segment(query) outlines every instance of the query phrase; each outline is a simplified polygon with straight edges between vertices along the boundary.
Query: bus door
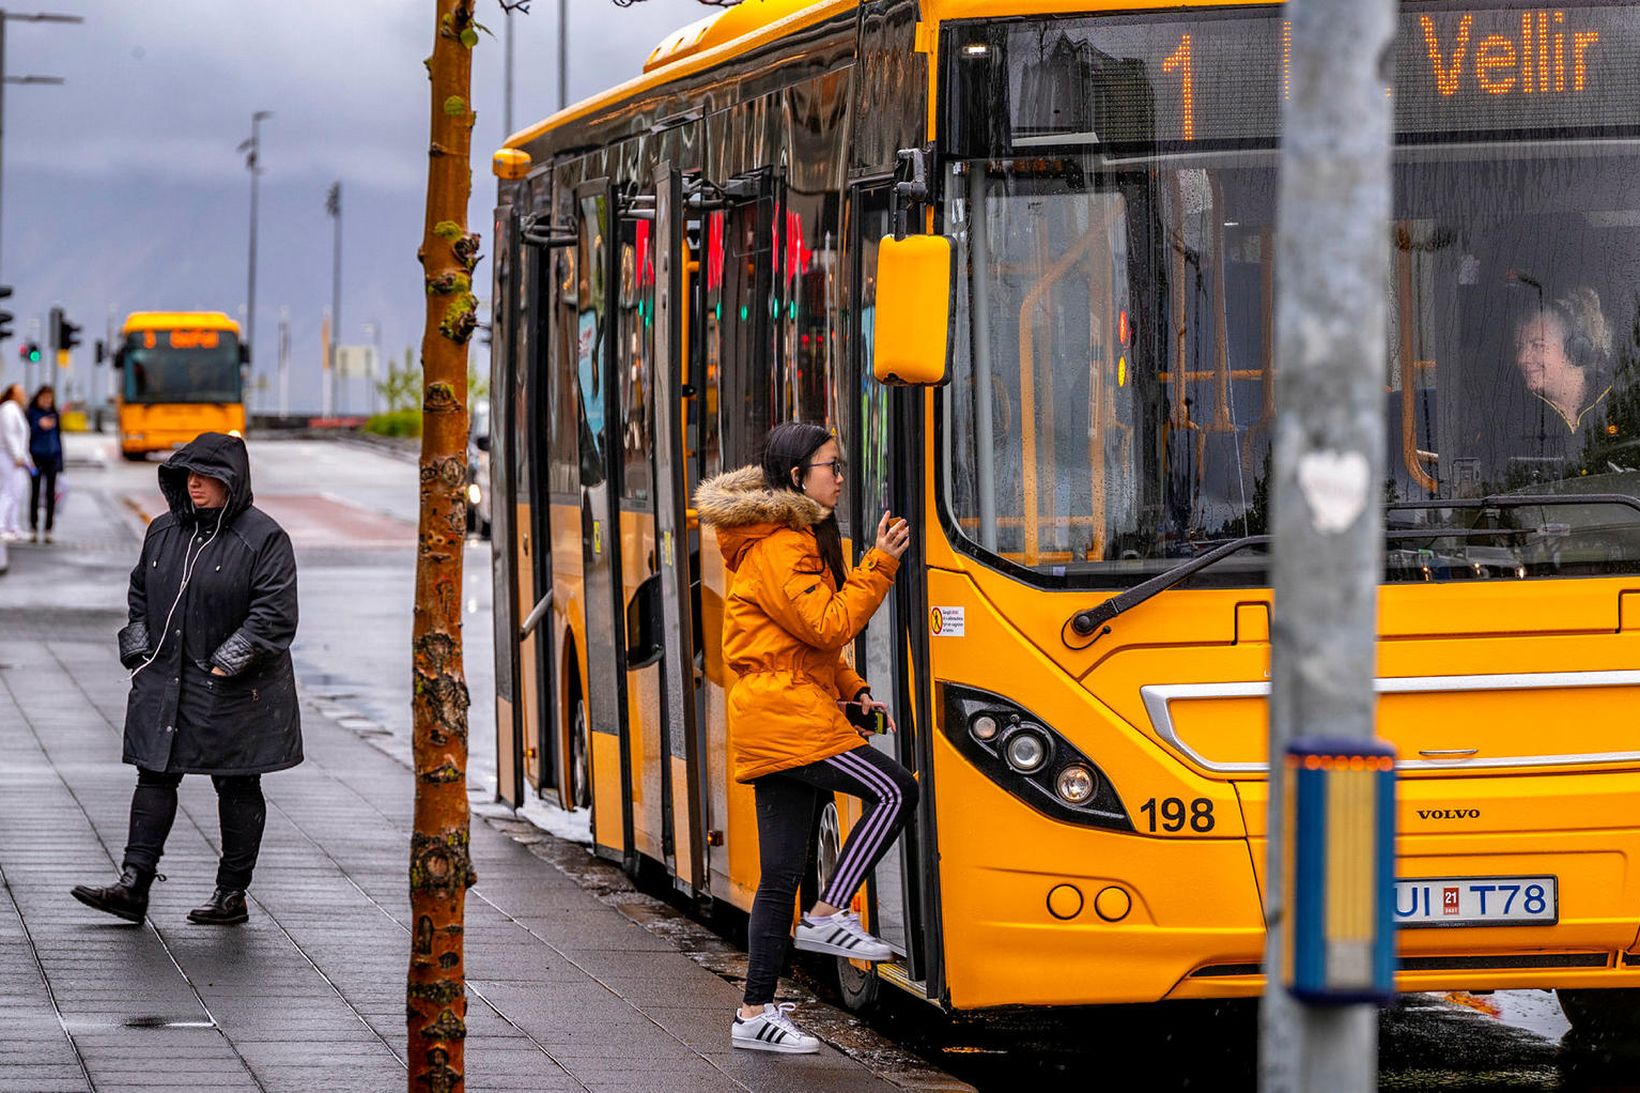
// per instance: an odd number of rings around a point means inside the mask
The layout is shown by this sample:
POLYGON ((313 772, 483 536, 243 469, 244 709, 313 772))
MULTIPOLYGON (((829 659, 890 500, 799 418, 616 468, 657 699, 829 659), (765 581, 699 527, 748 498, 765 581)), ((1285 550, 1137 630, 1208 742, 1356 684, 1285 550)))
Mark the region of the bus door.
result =
POLYGON ((592 799, 593 846, 602 855, 620 858, 629 869, 635 866, 626 709, 625 614, 622 591, 619 493, 624 458, 620 447, 620 403, 614 339, 619 248, 614 235, 615 195, 608 179, 587 182, 576 188, 578 211, 576 412, 578 416, 586 679, 585 710, 592 799))
POLYGON ((626 784, 632 818, 630 851, 654 862, 667 857, 665 799, 665 720, 657 624, 660 582, 654 494, 654 353, 656 338, 655 194, 634 183, 623 183, 617 196, 614 379, 619 408, 610 438, 622 466, 616 495, 618 506, 621 621, 625 628, 625 682, 627 699, 622 758, 630 774, 626 784))
MULTIPOLYGON (((520 595, 513 624, 520 634, 515 669, 518 674, 515 748, 519 751, 520 776, 540 795, 557 784, 556 662, 559 644, 548 611, 553 584, 550 482, 552 445, 548 407, 554 406, 550 328, 552 307, 550 271, 558 251, 528 245, 514 255, 513 275, 504 287, 499 258, 493 323, 508 320, 508 365, 520 373, 505 420, 498 405, 492 413, 491 442, 504 435, 505 450, 513 458, 512 473, 521 480, 514 489, 527 500, 516 515, 492 504, 492 520, 506 520, 520 595), (513 428, 513 413, 520 427, 513 428)), ((500 543, 502 524, 496 523, 495 541, 500 543)))
MULTIPOLYGON (((851 427, 855 510, 853 517, 856 560, 872 546, 879 520, 886 509, 914 520, 923 510, 921 492, 923 449, 922 395, 919 389, 891 389, 876 382, 872 372, 878 240, 892 231, 891 179, 862 183, 852 192, 855 324, 850 374, 857 378, 858 396, 851 400, 859 417, 851 427)), ((923 735, 932 729, 928 715, 913 698, 917 681, 927 676, 916 669, 927 657, 919 655, 925 595, 919 561, 907 552, 892 591, 856 644, 856 667, 873 688, 874 696, 889 705, 899 732, 873 737, 870 743, 915 772, 930 770, 923 735)), ((866 895, 872 930, 900 953, 904 973, 916 984, 928 982, 926 881, 930 874, 932 831, 919 815, 877 867, 866 895)), ((858 976, 853 984, 846 968, 841 978, 845 993, 863 988, 858 976)), ((918 776, 925 794, 929 788, 926 773, 918 776)))
POLYGON ((694 269, 688 239, 691 226, 684 203, 682 175, 664 162, 655 173, 654 266, 654 329, 652 378, 654 507, 658 562, 657 643, 661 650, 662 722, 659 743, 662 756, 660 789, 665 860, 680 889, 695 894, 704 892, 703 742, 698 738, 700 689, 695 660, 695 535, 687 508, 698 478, 698 465, 690 459, 689 424, 693 405, 688 334, 694 269))
MULTIPOLYGON (((772 241, 779 200, 772 170, 764 168, 701 188, 701 285, 697 309, 701 363, 697 376, 703 475, 758 462, 764 437, 776 420, 776 348, 773 330, 775 249, 772 241)), ((702 533, 699 600, 704 674, 704 736, 706 863, 712 897, 750 907, 758 871, 755 795, 750 785, 734 782, 728 768, 727 701, 731 680, 721 657, 721 624, 729 577, 709 533, 702 533)))

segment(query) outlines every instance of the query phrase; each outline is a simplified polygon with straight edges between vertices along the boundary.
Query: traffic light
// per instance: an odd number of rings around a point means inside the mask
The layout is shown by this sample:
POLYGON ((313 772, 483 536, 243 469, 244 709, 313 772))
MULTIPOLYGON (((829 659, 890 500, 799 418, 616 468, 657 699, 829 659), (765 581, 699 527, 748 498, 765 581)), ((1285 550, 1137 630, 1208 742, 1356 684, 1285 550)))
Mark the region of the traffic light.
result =
MULTIPOLYGON (((10 325, 15 316, 11 311, 0 309, 0 342, 13 337, 13 332, 10 325)), ((0 285, 0 300, 8 298, 12 295, 13 290, 11 286, 5 285, 0 285)))
POLYGON ((54 349, 61 353, 70 351, 81 343, 79 336, 82 327, 69 321, 61 308, 53 308, 50 313, 51 329, 51 342, 54 349))
POLYGON ((20 347, 19 354, 21 360, 30 364, 38 363, 42 355, 40 347, 37 343, 31 341, 24 344, 20 347))

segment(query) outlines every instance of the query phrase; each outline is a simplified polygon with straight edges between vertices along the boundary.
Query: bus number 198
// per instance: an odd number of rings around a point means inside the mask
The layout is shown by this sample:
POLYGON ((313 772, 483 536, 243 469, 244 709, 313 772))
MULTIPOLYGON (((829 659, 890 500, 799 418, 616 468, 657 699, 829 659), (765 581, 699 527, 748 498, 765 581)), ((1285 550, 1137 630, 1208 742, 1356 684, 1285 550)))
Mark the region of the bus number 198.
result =
POLYGON ((1171 797, 1161 800, 1159 808, 1157 799, 1153 797, 1145 802, 1140 809, 1148 816, 1148 831, 1157 832, 1159 814, 1161 830, 1168 832, 1180 832, 1188 822, 1193 831, 1200 833, 1210 832, 1214 827, 1213 802, 1206 798, 1193 799, 1188 804, 1180 798, 1171 797))

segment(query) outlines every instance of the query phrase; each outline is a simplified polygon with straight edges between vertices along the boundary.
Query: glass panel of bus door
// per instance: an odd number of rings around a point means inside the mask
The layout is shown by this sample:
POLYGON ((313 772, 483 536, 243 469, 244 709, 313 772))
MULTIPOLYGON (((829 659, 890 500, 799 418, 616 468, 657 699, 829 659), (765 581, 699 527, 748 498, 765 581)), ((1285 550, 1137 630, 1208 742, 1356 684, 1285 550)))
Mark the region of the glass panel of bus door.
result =
POLYGON ((626 746, 625 619, 620 568, 619 495, 622 456, 618 448, 619 384, 614 362, 614 295, 618 281, 617 248, 611 231, 614 196, 607 179, 577 187, 579 237, 576 383, 581 487, 584 627, 586 638, 586 737, 592 789, 592 824, 595 849, 632 867, 632 824, 629 765, 626 746))
MULTIPOLYGON (((856 560, 873 545, 879 519, 887 509, 900 516, 914 511, 902 471, 922 467, 921 447, 897 425, 890 389, 876 382, 872 373, 876 273, 878 241, 893 229, 890 217, 891 182, 878 182, 859 187, 853 192, 855 318, 854 357, 850 370, 859 385, 854 405, 859 416, 850 431, 855 443, 848 462, 856 468, 854 490, 859 508, 854 518, 856 560)), ((873 686, 873 696, 889 705, 899 732, 872 737, 871 744, 914 771, 918 769, 917 730, 909 697, 906 619, 911 616, 905 594, 921 576, 913 566, 904 564, 889 596, 874 616, 856 645, 856 669, 873 686)), ((875 869, 868 895, 873 932, 899 951, 914 979, 921 979, 920 879, 924 854, 910 835, 903 835, 875 869)))
POLYGON ((691 260, 680 173, 664 162, 655 173, 654 259, 655 305, 652 378, 654 505, 661 596, 663 753, 661 791, 666 862, 683 891, 699 892, 704 889, 701 774, 702 755, 696 735, 698 691, 694 649, 692 535, 687 509, 697 478, 690 456, 687 423, 689 419, 687 321, 690 303, 691 260))
MULTIPOLYGON (((702 422, 716 416, 722 469, 729 470, 760 461, 762 441, 776 419, 775 358, 772 316, 775 259, 773 237, 777 203, 773 174, 766 168, 724 182, 725 201, 705 214, 704 229, 702 326, 713 344, 702 352, 702 422)), ((755 888, 757 849, 754 838, 729 839, 729 827, 748 832, 755 826, 755 799, 750 786, 733 782, 728 770, 725 672, 720 662, 721 607, 715 620, 703 617, 703 641, 707 647, 706 700, 713 713, 704 723, 707 800, 707 864, 714 898, 729 899, 737 878, 755 888)), ((712 614, 706 603, 722 604, 729 584, 722 566, 701 560, 701 598, 704 617, 712 614)), ((751 899, 751 890, 733 893, 751 899)))
MULTIPOLYGON (((523 250, 517 270, 519 283, 511 289, 517 300, 513 330, 527 356, 527 388, 534 412, 521 419, 516 444, 528 446, 530 535, 518 544, 525 548, 519 560, 520 569, 529 568, 533 594, 522 598, 521 610, 529 613, 554 586, 552 567, 551 474, 553 410, 564 393, 552 390, 555 346, 552 328, 553 317, 564 314, 553 298, 557 280, 552 273, 563 251, 530 247, 523 250)), ((533 720, 534 735, 522 735, 524 776, 540 795, 559 783, 563 768, 557 745, 559 733, 557 691, 558 636, 550 612, 536 627, 518 658, 518 673, 532 682, 519 688, 520 699, 534 691, 533 718, 521 719, 527 729, 533 720)))
POLYGON ((620 192, 616 229, 618 283, 614 316, 615 378, 620 415, 612 421, 611 442, 622 465, 616 495, 619 507, 620 601, 625 605, 621 619, 627 628, 626 730, 621 743, 630 778, 628 789, 632 819, 632 853, 660 862, 666 857, 663 779, 665 748, 661 671, 653 641, 659 582, 653 493, 652 392, 655 279, 654 254, 654 195, 642 192, 634 195, 620 192))

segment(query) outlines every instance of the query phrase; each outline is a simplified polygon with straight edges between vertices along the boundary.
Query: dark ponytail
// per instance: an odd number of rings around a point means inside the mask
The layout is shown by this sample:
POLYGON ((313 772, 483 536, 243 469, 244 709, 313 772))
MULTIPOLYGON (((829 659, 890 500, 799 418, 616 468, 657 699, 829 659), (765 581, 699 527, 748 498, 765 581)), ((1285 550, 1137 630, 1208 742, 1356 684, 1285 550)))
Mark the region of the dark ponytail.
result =
MULTIPOLYGON (((798 491, 792 480, 792 470, 801 468, 799 477, 807 473, 806 465, 812 457, 833 436, 829 430, 817 424, 800 422, 787 422, 774 427, 766 439, 762 467, 768 488, 798 491)), ((839 588, 846 580, 840 531, 834 510, 813 528, 822 560, 832 573, 839 588)))

